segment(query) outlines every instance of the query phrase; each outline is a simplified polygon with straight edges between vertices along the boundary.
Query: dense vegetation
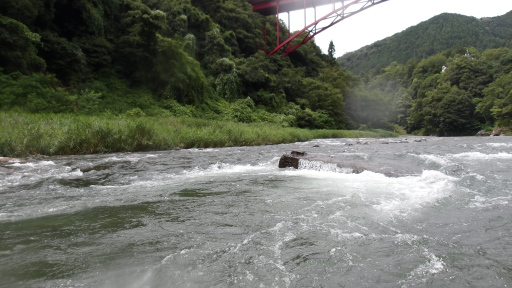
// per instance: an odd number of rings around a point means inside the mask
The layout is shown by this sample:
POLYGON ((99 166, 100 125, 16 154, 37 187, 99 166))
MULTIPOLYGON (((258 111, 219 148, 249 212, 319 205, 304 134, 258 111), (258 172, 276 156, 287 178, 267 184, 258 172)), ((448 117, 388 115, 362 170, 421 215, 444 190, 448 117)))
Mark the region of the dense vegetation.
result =
POLYGON ((512 38, 511 30, 512 24, 512 11, 502 16, 478 19, 474 17, 447 13, 441 14, 392 36, 364 47, 356 51, 347 53, 336 60, 345 68, 357 74, 380 70, 393 62, 404 64, 411 59, 424 59, 449 49, 457 47, 474 47, 481 51, 488 49, 497 48, 511 44, 512 38))
POLYGON ((267 57, 261 49, 265 48, 262 35, 263 26, 275 25, 275 20, 252 12, 252 7, 244 0, 211 1, 193 0, 5 0, 0 2, 0 109, 37 113, 122 114, 154 116, 189 116, 217 120, 228 120, 240 122, 272 122, 287 127, 345 129, 350 121, 345 117, 343 95, 352 76, 337 66, 333 58, 326 55, 312 42, 288 57, 267 57))
MULTIPOLYGON (((280 136, 271 141, 250 129, 262 129, 268 134, 279 127, 290 127, 316 129, 384 129, 430 135, 470 135, 483 127, 509 124, 512 108, 512 86, 510 42, 501 41, 510 35, 512 14, 481 20, 458 15, 442 15, 420 25, 435 25, 429 31, 432 45, 442 45, 419 54, 420 47, 412 46, 407 50, 396 50, 388 47, 413 45, 401 38, 388 39, 384 62, 392 64, 358 77, 335 63, 335 46, 330 44, 327 56, 311 41, 285 57, 265 55, 264 51, 274 44, 271 39, 266 48, 261 29, 268 25, 268 39, 277 38, 272 34, 275 18, 252 13, 250 4, 243 0, 1 0, 0 4, 0 109, 2 113, 1 154, 45 153, 50 154, 163 149, 174 147, 203 147, 233 145, 252 145, 287 140, 280 136), (467 36, 467 31, 452 27, 472 27, 476 22, 490 29, 470 29, 481 45, 464 45, 463 36, 444 36, 433 33, 442 26, 453 35, 456 30, 467 36), (206 123, 229 127, 234 123, 257 123, 242 131, 257 137, 233 133, 239 138, 231 139, 222 130, 206 123), (40 142, 53 128, 64 144, 50 141, 40 151, 22 147, 40 142), (182 121, 206 124, 184 125, 191 133, 174 131, 163 126, 181 125, 182 121), (110 133, 114 142, 105 138, 106 144, 118 143, 107 149, 95 142, 110 133), (197 128, 204 132, 193 142, 187 142, 179 135, 187 135, 192 139, 197 128), (59 123, 40 127, 29 122, 59 123), (443 45, 450 45, 449 49, 433 53, 443 45), (457 18, 462 26, 453 26, 453 17, 457 18), (217 138, 206 129, 225 135, 217 138), (83 131, 92 138, 86 141, 83 131), (468 46, 471 56, 465 56, 468 46), (455 40, 446 44, 443 39, 455 40), (488 46, 501 48, 486 50, 488 46), (494 38, 485 38, 490 32, 494 38), (152 135, 150 141, 143 135, 152 135)), ((303 136, 288 139, 299 139, 324 135, 305 131, 303 136)), ((413 27, 405 31, 409 38, 418 38, 413 27)), ((283 37, 289 32, 282 26, 283 37)), ((372 52, 365 57, 373 60, 372 52)))
POLYGON ((454 136, 459 135, 473 135, 481 129, 491 129, 496 126, 511 127, 512 107, 512 49, 505 47, 480 52, 474 48, 458 48, 450 49, 420 61, 412 59, 405 64, 392 63, 373 76, 367 76, 356 97, 347 97, 347 106, 357 121, 373 127, 378 127, 390 122, 406 128, 407 132, 425 135, 454 136))
POLYGON ((86 115, 54 114, 21 114, 10 112, 0 112, 0 124, 10 129, 0 129, 0 155, 7 155, 13 157, 32 155, 60 155, 165 150, 179 148, 201 148, 235 146, 265 145, 275 143, 286 143, 324 138, 395 137, 396 133, 381 130, 363 131, 355 130, 351 131, 343 130, 314 130, 285 127, 268 123, 255 123, 251 124, 209 120, 186 117, 148 117, 100 115, 96 116, 86 115))

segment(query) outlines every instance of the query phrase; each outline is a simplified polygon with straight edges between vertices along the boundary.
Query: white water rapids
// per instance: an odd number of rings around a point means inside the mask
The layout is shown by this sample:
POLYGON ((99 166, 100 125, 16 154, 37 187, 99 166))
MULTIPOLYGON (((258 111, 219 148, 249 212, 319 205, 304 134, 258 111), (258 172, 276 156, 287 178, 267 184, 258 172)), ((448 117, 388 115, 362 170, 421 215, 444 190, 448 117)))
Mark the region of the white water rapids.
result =
POLYGON ((50 157, 41 161, 9 162, 0 166, 0 287, 512 287, 512 137, 490 137, 428 138, 424 141, 409 137, 398 139, 331 139, 279 145, 96 155, 50 157), (357 174, 331 163, 302 161, 300 169, 277 169, 278 157, 293 150, 303 151, 329 159, 361 163, 375 171, 386 168, 399 172, 398 177, 367 171, 357 174))

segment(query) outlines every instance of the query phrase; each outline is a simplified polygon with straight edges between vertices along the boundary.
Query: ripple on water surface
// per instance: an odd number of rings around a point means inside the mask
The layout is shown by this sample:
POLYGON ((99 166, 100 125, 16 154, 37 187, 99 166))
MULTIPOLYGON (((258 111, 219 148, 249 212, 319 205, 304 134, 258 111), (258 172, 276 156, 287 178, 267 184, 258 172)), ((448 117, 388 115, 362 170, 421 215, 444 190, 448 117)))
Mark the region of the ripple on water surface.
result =
POLYGON ((59 157, 32 163, 7 163, 0 178, 0 286, 11 287, 350 287, 502 287, 512 283, 510 272, 512 255, 511 234, 510 145, 505 138, 483 139, 469 137, 450 139, 428 138, 427 142, 380 144, 381 140, 365 145, 356 145, 357 139, 333 139, 285 145, 85 156, 59 157), (280 155, 293 149, 377 165, 398 165, 418 171, 398 178, 368 171, 352 174, 324 163, 310 163, 298 170, 276 168, 280 155))

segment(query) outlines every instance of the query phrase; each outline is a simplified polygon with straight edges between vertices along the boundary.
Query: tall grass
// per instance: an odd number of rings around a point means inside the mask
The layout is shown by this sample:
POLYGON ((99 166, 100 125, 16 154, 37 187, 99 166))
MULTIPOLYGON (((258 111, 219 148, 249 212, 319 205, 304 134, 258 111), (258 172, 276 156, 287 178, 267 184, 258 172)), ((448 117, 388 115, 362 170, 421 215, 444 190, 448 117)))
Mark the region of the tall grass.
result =
POLYGON ((246 124, 190 118, 158 117, 117 117, 109 115, 99 116, 83 116, 68 114, 22 114, 11 112, 0 112, 0 156, 11 157, 22 157, 30 155, 64 155, 159 150, 167 150, 177 148, 198 148, 259 145, 305 141, 317 138, 333 138, 392 137, 398 134, 386 131, 309 130, 294 128, 284 128, 277 125, 265 123, 246 124))

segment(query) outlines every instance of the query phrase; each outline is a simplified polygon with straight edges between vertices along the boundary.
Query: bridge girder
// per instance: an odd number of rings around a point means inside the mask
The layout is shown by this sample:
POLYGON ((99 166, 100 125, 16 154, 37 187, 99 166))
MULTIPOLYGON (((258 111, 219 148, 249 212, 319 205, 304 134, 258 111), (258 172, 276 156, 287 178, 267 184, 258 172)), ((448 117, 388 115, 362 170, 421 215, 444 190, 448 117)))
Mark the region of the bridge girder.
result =
POLYGON ((253 7, 253 11, 261 14, 265 16, 276 15, 276 24, 277 46, 271 51, 266 53, 269 55, 280 54, 284 57, 298 48, 310 40, 315 36, 345 19, 363 11, 369 8, 390 0, 299 0, 247 0, 253 7), (278 14, 281 13, 310 8, 315 8, 319 6, 332 4, 333 10, 324 16, 301 29, 284 41, 282 43, 279 38, 279 26, 280 26, 278 14), (340 3, 341 7, 336 8, 336 3, 340 3), (292 41, 296 42, 292 45, 292 41))

